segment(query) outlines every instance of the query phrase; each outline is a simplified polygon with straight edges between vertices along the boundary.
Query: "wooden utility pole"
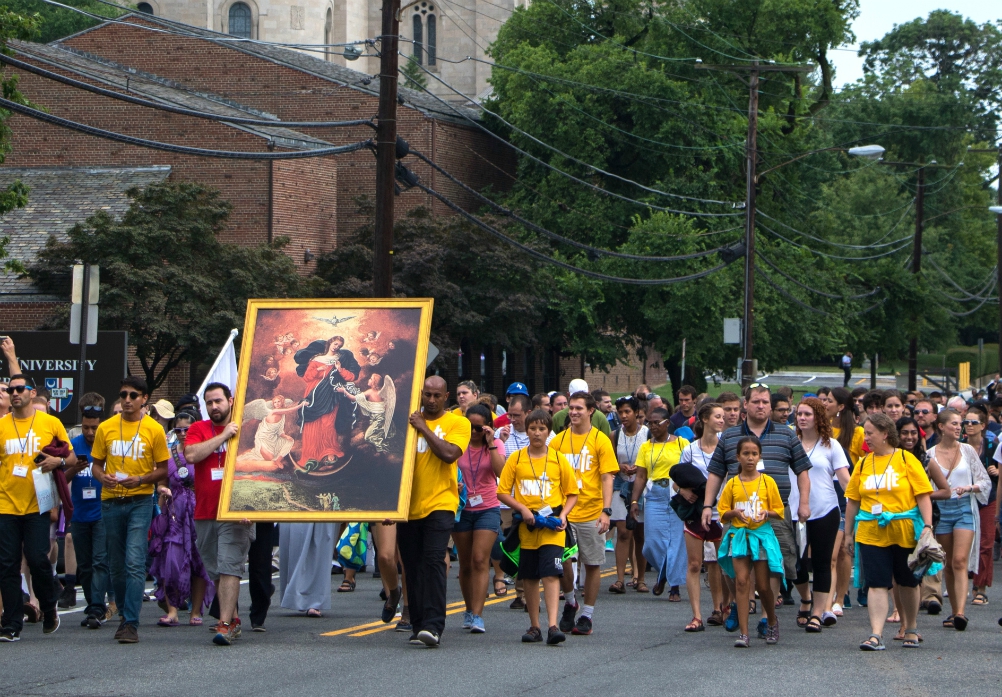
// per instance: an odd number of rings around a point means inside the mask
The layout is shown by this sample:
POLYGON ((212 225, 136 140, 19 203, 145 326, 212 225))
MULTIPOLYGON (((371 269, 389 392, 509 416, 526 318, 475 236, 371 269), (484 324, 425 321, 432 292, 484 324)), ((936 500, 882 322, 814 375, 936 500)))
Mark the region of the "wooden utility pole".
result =
POLYGON ((757 365, 754 359, 753 325, 754 321, 755 243, 756 192, 757 182, 756 170, 758 161, 757 140, 757 130, 759 95, 759 77, 761 72, 812 72, 815 66, 790 66, 766 64, 753 61, 746 65, 712 65, 696 64, 697 69, 719 70, 748 74, 749 99, 748 128, 746 142, 746 176, 745 267, 742 336, 742 363, 741 372, 743 389, 757 378, 757 365))
MULTIPOLYGON (((921 264, 924 206, 925 174, 925 167, 920 167, 917 173, 916 208, 916 217, 913 250, 912 273, 918 276, 921 272, 921 264)), ((917 353, 918 347, 917 336, 913 335, 910 339, 909 344, 908 369, 908 390, 914 392, 917 388, 917 353)))
POLYGON ((398 57, 398 35, 399 25, 397 14, 400 7, 400 0, 384 0, 382 8, 382 34, 380 38, 380 84, 376 136, 376 163, 375 228, 373 246, 373 297, 392 297, 392 267, 397 129, 398 57))

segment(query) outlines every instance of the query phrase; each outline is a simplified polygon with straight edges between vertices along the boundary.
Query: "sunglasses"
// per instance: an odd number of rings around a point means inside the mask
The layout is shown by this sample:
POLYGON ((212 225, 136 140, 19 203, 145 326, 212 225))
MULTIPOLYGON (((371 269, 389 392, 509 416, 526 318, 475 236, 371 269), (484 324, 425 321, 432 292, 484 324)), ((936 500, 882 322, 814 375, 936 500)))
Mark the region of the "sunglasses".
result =
POLYGON ((479 433, 484 431, 484 427, 482 426, 472 426, 472 431, 475 432, 479 433))
POLYGON ((615 400, 615 402, 616 406, 617 406, 628 403, 633 397, 628 396, 624 396, 615 400))
POLYGON ((32 390, 33 388, 27 385, 19 385, 15 386, 9 386, 8 389, 11 392, 19 394, 32 390))
POLYGON ((981 421, 979 420, 964 420, 960 423, 965 427, 970 426, 981 425, 981 421))
POLYGON ((97 406, 83 406, 82 411, 85 415, 98 416, 103 415, 103 407, 97 406))
POLYGON ((755 383, 750 384, 748 389, 755 389, 760 388, 771 389, 768 384, 764 383, 755 382, 755 383))
POLYGON ((189 427, 175 427, 172 431, 178 434, 185 434, 189 429, 189 427))
POLYGON ((126 391, 124 390, 119 393, 119 397, 123 400, 135 400, 142 396, 142 394, 138 392, 134 391, 126 391))
POLYGON ((659 426, 659 427, 664 425, 669 422, 670 419, 663 419, 659 421, 653 421, 649 422, 650 424, 659 426))
POLYGON ((928 409, 915 409, 914 412, 916 414, 923 414, 923 415, 932 413, 932 411, 928 409))

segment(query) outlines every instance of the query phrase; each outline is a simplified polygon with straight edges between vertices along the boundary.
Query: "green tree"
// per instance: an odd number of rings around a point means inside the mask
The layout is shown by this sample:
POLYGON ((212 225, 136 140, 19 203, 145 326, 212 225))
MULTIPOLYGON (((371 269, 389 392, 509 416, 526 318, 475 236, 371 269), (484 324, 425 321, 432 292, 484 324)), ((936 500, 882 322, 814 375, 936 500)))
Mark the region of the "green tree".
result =
POLYGON ((101 21, 87 15, 95 15, 101 17, 115 18, 125 14, 126 10, 119 9, 95 0, 62 0, 62 4, 77 8, 80 12, 46 3, 41 0, 5 0, 4 4, 9 11, 28 17, 34 17, 37 21, 37 35, 34 40, 45 43, 57 40, 97 25, 101 21))
POLYGON ((418 63, 414 55, 408 57, 404 66, 400 71, 405 78, 404 87, 419 91, 423 91, 427 87, 428 81, 427 76, 418 63))
MULTIPOLYGON (((70 229, 64 242, 51 237, 37 259, 28 269, 28 275, 43 292, 66 297, 70 289, 69 269, 75 262, 101 265, 100 328, 127 331, 150 388, 155 390, 180 363, 209 361, 235 325, 241 327, 248 297, 295 297, 307 291, 291 259, 281 251, 289 240, 280 238, 271 244, 245 247, 220 242, 219 235, 226 225, 231 206, 214 190, 196 183, 169 182, 127 192, 133 202, 120 221, 101 211, 70 229)), ((53 328, 67 326, 66 314, 53 319, 53 328)))

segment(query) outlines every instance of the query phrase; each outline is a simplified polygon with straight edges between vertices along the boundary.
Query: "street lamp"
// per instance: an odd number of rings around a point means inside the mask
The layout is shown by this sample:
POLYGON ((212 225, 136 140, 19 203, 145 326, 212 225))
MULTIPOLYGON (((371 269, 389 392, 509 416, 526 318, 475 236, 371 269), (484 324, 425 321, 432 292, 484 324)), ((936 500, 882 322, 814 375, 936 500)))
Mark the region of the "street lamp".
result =
POLYGON ((884 147, 877 145, 866 145, 864 146, 859 146, 848 149, 847 151, 850 156, 860 157, 877 160, 881 159, 886 151, 884 147))

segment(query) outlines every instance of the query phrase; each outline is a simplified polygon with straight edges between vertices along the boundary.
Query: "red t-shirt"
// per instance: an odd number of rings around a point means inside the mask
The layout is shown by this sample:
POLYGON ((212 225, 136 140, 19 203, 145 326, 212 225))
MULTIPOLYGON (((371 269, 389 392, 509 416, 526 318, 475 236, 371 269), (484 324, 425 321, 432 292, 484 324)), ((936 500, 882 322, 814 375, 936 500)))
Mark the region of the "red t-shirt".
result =
MULTIPOLYGON (((225 441, 219 448, 205 459, 194 464, 195 473, 194 478, 196 505, 195 503, 194 520, 216 520, 222 484, 222 469, 225 464, 227 445, 225 441), (213 477, 213 470, 217 471, 216 478, 213 477)), ((223 427, 217 429, 211 420, 204 420, 192 424, 187 433, 186 446, 206 442, 222 433, 223 427)))

